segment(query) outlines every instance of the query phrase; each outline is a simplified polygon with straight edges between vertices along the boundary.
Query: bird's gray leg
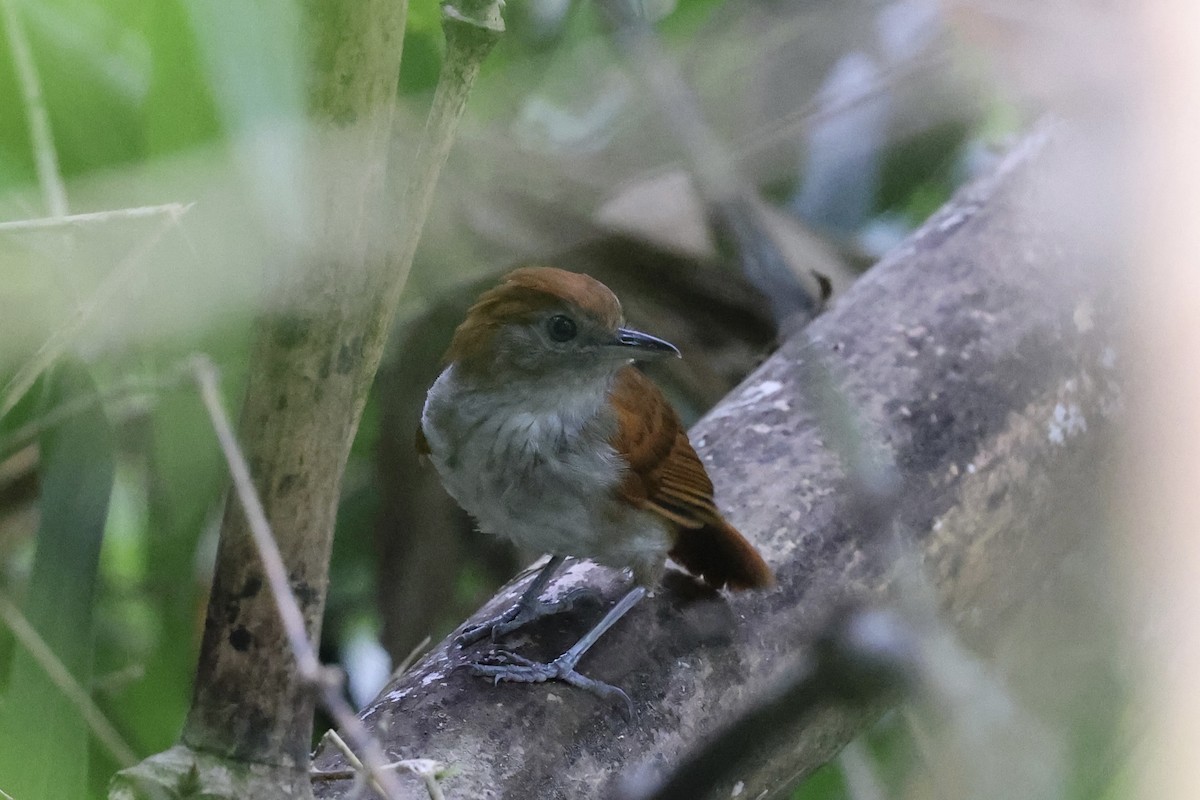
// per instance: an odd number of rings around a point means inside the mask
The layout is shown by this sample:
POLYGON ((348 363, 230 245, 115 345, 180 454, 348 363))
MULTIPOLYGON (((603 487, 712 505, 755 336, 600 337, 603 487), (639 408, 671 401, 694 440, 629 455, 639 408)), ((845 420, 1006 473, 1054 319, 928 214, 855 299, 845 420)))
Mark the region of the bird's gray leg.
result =
POLYGON ((538 599, 552 577, 566 559, 562 556, 553 556, 535 577, 516 604, 505 612, 483 623, 464 630, 456 639, 457 644, 464 646, 489 636, 493 641, 539 618, 570 610, 584 602, 598 602, 598 593, 588 589, 580 589, 569 592, 561 599, 551 602, 544 602, 538 599))
POLYGON ((575 668, 582 656, 622 617, 646 595, 645 587, 637 586, 625 594, 621 599, 599 622, 564 653, 549 663, 535 662, 505 650, 495 655, 508 663, 490 664, 474 663, 466 665, 468 670, 474 674, 492 678, 495 683, 502 681, 540 683, 549 680, 559 680, 590 692, 606 700, 622 700, 628 717, 632 717, 633 705, 627 694, 618 687, 581 675, 575 668))

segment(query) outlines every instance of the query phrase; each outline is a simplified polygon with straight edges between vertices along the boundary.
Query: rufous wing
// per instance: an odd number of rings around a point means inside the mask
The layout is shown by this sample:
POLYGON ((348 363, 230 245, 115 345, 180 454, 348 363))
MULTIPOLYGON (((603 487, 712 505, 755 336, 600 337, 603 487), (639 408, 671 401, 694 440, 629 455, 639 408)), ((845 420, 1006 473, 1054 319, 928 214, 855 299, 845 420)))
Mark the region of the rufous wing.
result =
POLYGON ((624 500, 660 516, 670 523, 675 540, 669 555, 682 566, 716 588, 748 589, 770 585, 774 580, 770 569, 752 545, 722 517, 714 502, 712 482, 689 440, 677 415, 657 386, 632 366, 619 371, 610 397, 617 414, 618 429, 612 441, 615 450, 627 461, 628 470, 618 490, 624 500))

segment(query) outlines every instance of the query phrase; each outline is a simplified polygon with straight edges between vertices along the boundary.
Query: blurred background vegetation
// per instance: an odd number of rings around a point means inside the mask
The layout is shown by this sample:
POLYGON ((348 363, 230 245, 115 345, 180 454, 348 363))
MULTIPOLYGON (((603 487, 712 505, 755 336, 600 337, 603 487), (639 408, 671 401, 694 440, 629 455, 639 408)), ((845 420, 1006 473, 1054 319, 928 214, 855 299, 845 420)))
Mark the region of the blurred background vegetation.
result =
MULTIPOLYGON (((272 225, 296 225, 313 152, 298 145, 303 127, 304 61, 293 6, 217 0, 0 0, 0 223, 0 423, 0 786, 18 799, 99 796, 121 761, 169 748, 187 711, 227 476, 204 410, 181 365, 191 352, 208 353, 222 369, 228 404, 236 408, 260 292, 262 254, 272 225), (19 630, 26 622, 91 696, 118 741, 102 744, 19 630), (31 96, 20 67, 25 50, 40 82, 40 99, 31 96), (93 211, 111 214, 69 225, 29 221, 93 211), (65 184, 65 207, 47 176, 57 173, 65 184), (49 138, 31 133, 44 109, 49 138), (14 786, 42 786, 46 794, 20 794, 14 786)), ((592 6, 579 0, 510 2, 506 34, 484 66, 409 282, 394 339, 363 419, 345 477, 321 656, 346 668, 354 701, 366 703, 402 658, 426 637, 440 638, 531 557, 477 536, 412 455, 411 441, 422 398, 455 322, 481 282, 518 261, 546 261, 594 273, 618 289, 633 320, 678 343, 692 358, 661 378, 692 420, 724 394, 769 351, 775 330, 763 304, 710 233, 675 140, 610 46, 592 6)), ((696 93, 707 118, 762 196, 800 263, 828 270, 839 288, 901 239, 994 157, 1027 117, 1027 110, 987 78, 978 50, 955 42, 935 0, 647 0, 659 31, 696 93)), ((413 0, 404 45, 397 153, 414 141, 437 77, 443 43, 437 4, 413 0)), ((887 796, 904 796, 915 745, 892 714, 867 741, 887 796)), ((1071 797, 1122 796, 1092 769, 1109 744, 1108 718, 1071 735, 1071 797)), ((796 798, 827 800, 850 796, 842 765, 826 768, 797 791, 796 798)))

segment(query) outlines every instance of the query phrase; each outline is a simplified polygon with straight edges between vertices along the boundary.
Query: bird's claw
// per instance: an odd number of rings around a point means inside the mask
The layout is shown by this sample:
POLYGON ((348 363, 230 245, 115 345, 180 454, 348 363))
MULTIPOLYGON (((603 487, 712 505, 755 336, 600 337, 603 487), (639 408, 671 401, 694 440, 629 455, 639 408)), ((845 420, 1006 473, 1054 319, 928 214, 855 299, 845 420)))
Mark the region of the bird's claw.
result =
POLYGON ((469 645, 488 637, 494 642, 506 635, 540 618, 572 610, 582 605, 592 604, 599 605, 603 600, 603 595, 598 591, 585 586, 571 591, 558 600, 548 602, 538 601, 532 603, 518 604, 499 615, 483 623, 466 629, 456 637, 455 642, 461 647, 469 645))
POLYGON ((587 691, 607 702, 615 704, 619 701, 626 719, 633 720, 633 704, 628 695, 618 687, 583 675, 575 669, 574 660, 564 655, 548 663, 533 661, 511 651, 500 650, 489 654, 482 660, 463 665, 471 674, 492 679, 494 685, 503 682, 536 683, 557 680, 587 691))
MULTIPOLYGON (((489 636, 494 640, 498 637, 497 629, 510 624, 521 615, 521 606, 514 606, 503 613, 483 623, 467 628, 454 639, 459 647, 464 647, 489 636)), ((509 627, 505 632, 513 628, 509 627)))

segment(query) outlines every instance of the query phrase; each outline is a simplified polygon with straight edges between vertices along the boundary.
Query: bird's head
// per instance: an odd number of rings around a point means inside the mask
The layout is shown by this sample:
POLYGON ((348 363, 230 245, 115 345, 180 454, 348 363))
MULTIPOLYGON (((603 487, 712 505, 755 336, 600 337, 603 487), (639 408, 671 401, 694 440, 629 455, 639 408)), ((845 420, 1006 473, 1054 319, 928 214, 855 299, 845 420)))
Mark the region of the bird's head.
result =
POLYGON ((445 359, 477 378, 500 380, 606 374, 633 360, 647 360, 679 355, 678 349, 664 340, 625 327, 620 303, 609 287, 587 275, 546 267, 524 267, 507 274, 499 285, 481 295, 456 331, 445 359))

